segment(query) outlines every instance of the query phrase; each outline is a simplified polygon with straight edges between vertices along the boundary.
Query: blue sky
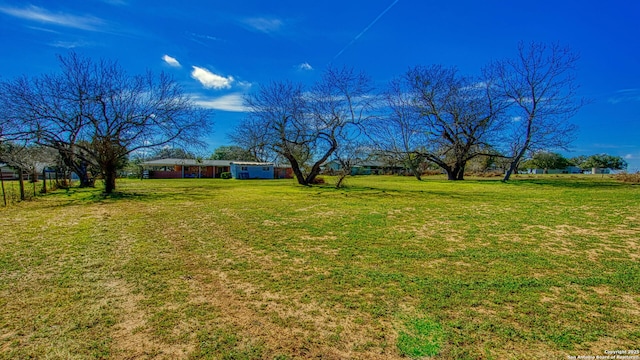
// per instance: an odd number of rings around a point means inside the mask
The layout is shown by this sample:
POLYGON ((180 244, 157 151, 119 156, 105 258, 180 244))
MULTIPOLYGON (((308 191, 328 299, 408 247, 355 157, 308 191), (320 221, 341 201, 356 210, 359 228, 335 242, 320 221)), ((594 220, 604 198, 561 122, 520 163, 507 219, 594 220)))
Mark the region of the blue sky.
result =
POLYGON ((457 67, 464 74, 477 74, 490 60, 515 55, 519 41, 557 42, 569 46, 581 56, 577 76, 581 95, 593 100, 572 119, 581 130, 567 157, 604 152, 626 158, 630 171, 640 171, 640 25, 640 1, 630 0, 593 1, 490 1, 371 0, 279 1, 240 0, 232 1, 164 1, 108 0, 0 1, 0 76, 6 80, 21 75, 34 75, 57 70, 56 55, 72 50, 91 57, 116 59, 133 75, 147 70, 169 72, 203 105, 215 109, 216 131, 210 137, 211 149, 228 143, 226 135, 243 116, 242 95, 271 80, 287 79, 312 83, 329 64, 350 66, 368 73, 379 87, 411 66, 437 64, 457 67))

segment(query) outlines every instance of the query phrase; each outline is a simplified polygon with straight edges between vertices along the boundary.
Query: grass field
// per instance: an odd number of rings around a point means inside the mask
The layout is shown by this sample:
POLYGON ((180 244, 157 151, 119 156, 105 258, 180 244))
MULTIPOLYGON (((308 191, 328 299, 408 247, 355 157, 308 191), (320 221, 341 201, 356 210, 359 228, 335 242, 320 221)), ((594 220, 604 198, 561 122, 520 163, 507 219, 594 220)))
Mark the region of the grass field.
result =
POLYGON ((570 355, 605 355, 605 351, 639 349, 640 336, 640 187, 604 178, 553 177, 519 178, 507 184, 494 180, 467 180, 456 184, 435 177, 419 183, 413 178, 375 176, 350 178, 344 190, 328 186, 300 187, 291 180, 255 181, 217 180, 121 180, 117 195, 104 199, 99 188, 63 190, 0 209, 0 358, 82 359, 87 358, 145 359, 150 358, 273 359, 336 358, 382 359, 432 357, 446 359, 565 359, 570 355))

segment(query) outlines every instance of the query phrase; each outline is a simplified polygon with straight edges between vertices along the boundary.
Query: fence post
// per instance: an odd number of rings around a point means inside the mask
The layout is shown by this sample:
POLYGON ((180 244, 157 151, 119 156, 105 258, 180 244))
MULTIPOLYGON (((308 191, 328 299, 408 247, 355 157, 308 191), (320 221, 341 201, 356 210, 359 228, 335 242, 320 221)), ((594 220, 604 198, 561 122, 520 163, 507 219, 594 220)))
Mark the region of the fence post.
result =
POLYGON ((46 194, 47 192, 47 186, 46 171, 46 167, 43 167, 43 186, 41 192, 41 193, 46 194))
POLYGON ((3 194, 4 205, 6 208, 7 204, 7 200, 5 186, 4 182, 4 178, 1 173, 1 170, 0 172, 0 181, 3 194))

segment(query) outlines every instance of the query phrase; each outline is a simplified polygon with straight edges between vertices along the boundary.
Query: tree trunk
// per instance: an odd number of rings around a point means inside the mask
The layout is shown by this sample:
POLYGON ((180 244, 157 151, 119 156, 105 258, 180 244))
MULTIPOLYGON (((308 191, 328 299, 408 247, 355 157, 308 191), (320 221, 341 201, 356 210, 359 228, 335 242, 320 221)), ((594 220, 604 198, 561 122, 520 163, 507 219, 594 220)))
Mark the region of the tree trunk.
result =
POLYGON ((69 168, 78 176, 80 183, 80 188, 89 187, 94 187, 95 185, 94 181, 90 178, 88 173, 87 166, 85 163, 79 165, 75 164, 68 164, 69 168))
POLYGON ((464 172, 466 163, 462 164, 459 163, 455 164, 453 168, 445 168, 445 169, 447 173, 448 180, 457 181, 464 180, 464 172))
POLYGON ((525 146, 523 149, 514 157, 509 166, 509 168, 505 174, 505 175, 502 181, 504 182, 509 181, 511 175, 517 168, 520 161, 526 150, 525 146))
POLYGON ((43 186, 41 190, 41 193, 46 194, 47 192, 47 185, 46 172, 46 168, 43 168, 43 174, 42 172, 43 178, 43 186))
POLYGON ((413 174, 416 178, 419 181, 423 180, 421 179, 421 175, 420 171, 416 168, 413 168, 412 166, 411 170, 413 174))
POLYGON ((310 172, 305 179, 306 185, 310 185, 314 183, 315 178, 319 175, 320 171, 319 165, 318 167, 314 166, 311 170, 310 172))
POLYGON ((297 180, 300 185, 308 185, 304 176, 304 175, 300 169, 298 162, 292 157, 285 156, 289 161, 292 168, 292 170, 297 180))
POLYGON ((336 188, 340 188, 341 187, 343 182, 347 175, 347 173, 344 173, 340 174, 337 182, 335 186, 336 188))
POLYGON ((0 170, 0 182, 2 190, 4 203, 5 208, 7 205, 7 201, 6 192, 5 188, 4 179, 0 170))
POLYGON ((337 147, 337 142, 336 144, 334 140, 331 147, 327 150, 322 158, 315 162, 315 163, 312 167, 310 172, 305 180, 307 185, 308 185, 312 184, 316 177, 320 174, 321 168, 320 166, 333 154, 337 147))
POLYGON ((23 201, 25 200, 25 196, 24 179, 23 169, 22 168, 18 168, 19 174, 19 184, 20 196, 20 200, 23 201))
POLYGON ((75 172, 78 176, 80 181, 80 186, 81 188, 86 187, 95 187, 95 181, 89 176, 88 171, 88 165, 84 162, 82 162, 75 172))
POLYGON ((117 171, 115 167, 108 166, 105 170, 106 170, 104 175, 105 187, 105 193, 108 194, 112 194, 113 192, 116 188, 116 183, 117 171))

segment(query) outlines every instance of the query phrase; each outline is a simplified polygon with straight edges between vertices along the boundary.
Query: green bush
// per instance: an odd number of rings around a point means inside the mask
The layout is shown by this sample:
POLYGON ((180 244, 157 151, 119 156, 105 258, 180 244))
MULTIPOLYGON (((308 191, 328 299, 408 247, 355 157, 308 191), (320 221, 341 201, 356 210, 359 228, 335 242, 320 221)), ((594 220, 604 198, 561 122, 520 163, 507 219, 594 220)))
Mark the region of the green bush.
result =
POLYGON ((229 172, 225 172, 221 173, 221 178, 224 179, 231 179, 232 177, 231 173, 229 172))

